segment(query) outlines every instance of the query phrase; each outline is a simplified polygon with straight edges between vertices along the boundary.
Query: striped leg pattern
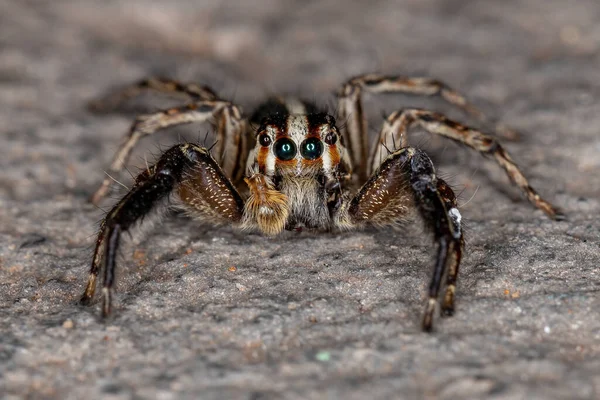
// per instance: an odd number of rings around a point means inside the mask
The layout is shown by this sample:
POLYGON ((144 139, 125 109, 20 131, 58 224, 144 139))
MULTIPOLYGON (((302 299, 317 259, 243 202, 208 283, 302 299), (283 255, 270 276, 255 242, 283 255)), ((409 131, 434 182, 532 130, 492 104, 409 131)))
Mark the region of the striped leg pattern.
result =
POLYGON ((562 212, 539 195, 530 185, 527 179, 508 153, 496 139, 478 130, 471 128, 449 119, 442 114, 422 109, 405 109, 394 112, 387 117, 381 130, 378 142, 371 154, 369 165, 374 170, 378 165, 378 154, 388 154, 391 148, 395 150, 395 146, 404 147, 408 145, 407 138, 408 132, 411 127, 418 126, 430 133, 442 136, 469 147, 484 155, 490 155, 502 167, 513 184, 517 186, 534 206, 540 209, 553 219, 564 219, 562 212))
POLYGON ((151 135, 160 130, 170 127, 193 123, 214 122, 216 126, 217 140, 214 151, 220 164, 227 175, 231 177, 238 171, 244 157, 246 124, 238 107, 228 101, 220 100, 210 88, 194 84, 182 84, 178 82, 166 79, 151 78, 137 83, 105 98, 92 104, 91 108, 98 110, 103 109, 110 109, 116 107, 128 99, 148 90, 181 95, 193 101, 183 106, 171 108, 139 116, 135 120, 119 147, 108 170, 107 175, 100 186, 91 197, 91 202, 97 205, 109 192, 113 181, 111 177, 121 172, 127 163, 134 148, 142 137, 151 135))
MULTIPOLYGON (((390 93, 397 93, 430 97, 437 96, 483 122, 490 122, 487 116, 465 98, 466 97, 439 80, 425 77, 411 77, 389 76, 377 74, 366 74, 348 80, 338 92, 338 118, 342 126, 342 132, 348 148, 353 165, 359 166, 357 172, 362 180, 366 179, 368 175, 367 167, 368 147, 368 128, 364 113, 362 101, 362 92, 375 94, 390 93)), ((496 133, 510 140, 514 140, 519 136, 516 132, 502 124, 496 123, 495 128, 496 133)))

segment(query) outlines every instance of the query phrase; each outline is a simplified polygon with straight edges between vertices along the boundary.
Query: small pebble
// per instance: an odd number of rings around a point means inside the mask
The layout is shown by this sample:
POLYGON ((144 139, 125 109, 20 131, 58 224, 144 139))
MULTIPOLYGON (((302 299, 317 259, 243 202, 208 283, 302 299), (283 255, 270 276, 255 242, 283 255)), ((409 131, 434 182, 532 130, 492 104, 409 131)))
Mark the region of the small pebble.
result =
POLYGON ((548 334, 552 331, 551 330, 549 326, 545 326, 544 328, 544 332, 547 334, 548 334))
POLYGON ((68 319, 63 322, 62 327, 66 329, 72 329, 74 326, 74 324, 72 320, 70 319, 68 319))
POLYGON ((324 362, 326 362, 330 361, 331 357, 331 353, 327 351, 320 351, 316 354, 315 358, 319 361, 324 362))

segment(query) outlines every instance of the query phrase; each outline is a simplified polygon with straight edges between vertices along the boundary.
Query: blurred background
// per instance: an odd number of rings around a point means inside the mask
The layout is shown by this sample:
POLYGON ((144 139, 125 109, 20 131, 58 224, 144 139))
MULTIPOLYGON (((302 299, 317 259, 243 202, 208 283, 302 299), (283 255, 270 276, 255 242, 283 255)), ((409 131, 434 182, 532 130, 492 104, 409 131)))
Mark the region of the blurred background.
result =
MULTIPOLYGON (((53 137, 45 117, 50 117, 64 146, 77 146, 82 154, 62 153, 68 164, 63 171, 45 171, 32 167, 33 181, 9 174, 0 189, 16 197, 32 194, 40 184, 62 190, 61 181, 88 190, 96 178, 87 170, 102 171, 131 119, 105 117, 97 130, 72 125, 74 119, 92 124, 99 120, 85 111, 85 104, 91 99, 144 77, 158 75, 176 78, 183 81, 209 83, 223 96, 241 104, 247 112, 270 93, 298 94, 334 110, 333 91, 349 76, 372 71, 411 76, 432 76, 463 92, 490 116, 526 133, 522 150, 535 166, 541 145, 551 148, 553 170, 532 170, 534 174, 553 176, 566 168, 562 160, 571 149, 557 149, 573 122, 579 123, 581 170, 598 166, 595 147, 590 151, 589 140, 595 140, 595 130, 588 124, 580 123, 591 105, 598 78, 599 16, 595 1, 579 1, 576 7, 563 7, 560 1, 539 0, 494 2, 478 1, 381 1, 347 4, 336 1, 249 1, 238 4, 214 1, 105 1, 60 1, 49 3, 33 1, 5 1, 0 4, 1 38, 0 73, 4 87, 1 99, 7 135, 15 137, 3 166, 19 164, 34 153, 41 158, 53 137), (49 128, 30 137, 21 132, 42 125, 49 128), (527 141, 534 134, 537 146, 527 141)), ((389 96, 368 101, 373 133, 380 128, 380 115, 408 104, 439 109, 462 121, 473 122, 440 102, 389 96)), ((462 152, 452 145, 452 151, 434 154, 452 164, 462 152)), ((178 134, 192 140, 208 128, 178 129, 178 134)), ((174 134, 160 134, 155 142, 167 146, 174 134)), ((426 146, 437 139, 416 137, 412 144, 426 146)), ((141 166, 147 146, 133 158, 141 166)), ((557 181, 554 190, 568 189, 557 181)))
MULTIPOLYGON (((0 0, 0 398, 209 398, 252 399, 275 398, 406 398, 591 399, 600 396, 600 301, 599 297, 600 189, 600 5, 597 0, 533 0, 471 1, 467 0, 261 1, 21 0, 0 0), (302 235, 273 240, 224 228, 204 227, 181 216, 165 220, 146 236, 123 248, 118 279, 118 317, 106 325, 97 319, 97 310, 75 306, 87 276, 97 225, 118 194, 97 208, 87 202, 139 108, 150 109, 175 102, 145 97, 116 114, 96 115, 85 109, 88 102, 136 80, 155 75, 208 84, 249 111, 271 93, 299 94, 335 112, 334 92, 349 76, 371 72, 438 78, 463 93, 489 116, 521 132, 520 141, 504 143, 537 190, 568 213, 568 222, 552 222, 528 204, 495 164, 452 143, 415 132, 410 144, 425 148, 458 193, 468 235, 457 295, 458 311, 453 318, 436 321, 437 332, 426 336, 418 328, 434 251, 429 238, 414 232, 369 231, 318 236, 302 235)), ((430 107, 464 122, 487 128, 438 100, 399 96, 367 97, 372 135, 380 128, 381 115, 407 105, 430 107)), ((132 174, 172 142, 202 138, 210 126, 176 128, 143 141, 128 167, 132 174)), ((126 173, 118 178, 128 186, 132 178, 126 173)))

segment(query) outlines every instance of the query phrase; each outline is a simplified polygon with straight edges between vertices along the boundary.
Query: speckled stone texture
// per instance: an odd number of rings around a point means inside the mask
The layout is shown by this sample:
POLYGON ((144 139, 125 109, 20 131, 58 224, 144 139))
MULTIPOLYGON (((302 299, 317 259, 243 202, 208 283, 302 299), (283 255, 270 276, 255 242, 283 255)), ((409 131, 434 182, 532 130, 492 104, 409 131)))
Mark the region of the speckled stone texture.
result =
MULTIPOLYGON (((4 0, 0 6, 0 398, 85 398, 322 399, 406 398, 449 399, 592 399, 600 397, 600 220, 600 67, 600 4, 595 0, 441 1, 423 0, 351 2, 333 1, 186 1, 4 0), (331 93, 345 78, 367 71, 434 76, 461 90, 486 112, 522 132, 520 142, 505 143, 536 189, 567 212, 568 221, 553 222, 525 201, 494 163, 454 144, 423 134, 414 134, 412 143, 427 150, 458 192, 467 229, 467 248, 459 280, 456 316, 437 320, 434 334, 421 333, 420 322, 434 254, 433 241, 418 228, 402 232, 376 231, 322 235, 288 233, 274 240, 225 228, 213 229, 175 214, 143 236, 135 236, 121 251, 115 318, 106 324, 98 320, 98 305, 87 309, 76 305, 86 281, 97 224, 104 212, 85 201, 101 179, 119 141, 133 119, 132 114, 90 115, 86 102, 114 88, 148 75, 167 75, 186 81, 207 82, 248 111, 271 92, 298 93, 334 108, 331 93)), ((173 141, 203 137, 208 125, 165 132, 142 144, 129 167, 132 173, 173 141)), ((408 105, 433 107, 465 122, 474 122, 439 101, 387 96, 368 100, 375 133, 382 113, 408 105)), ((118 178, 127 186, 132 180, 126 173, 118 178)))

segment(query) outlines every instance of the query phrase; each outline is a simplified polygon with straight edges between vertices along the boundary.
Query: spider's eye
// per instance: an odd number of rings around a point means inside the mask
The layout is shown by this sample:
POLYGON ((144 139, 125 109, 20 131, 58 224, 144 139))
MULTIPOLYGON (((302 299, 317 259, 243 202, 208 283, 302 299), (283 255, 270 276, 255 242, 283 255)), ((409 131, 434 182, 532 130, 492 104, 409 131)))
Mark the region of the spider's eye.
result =
POLYGON ((261 134, 258 140, 261 146, 266 147, 270 145, 271 143, 271 137, 266 134, 261 134))
POLYGON ((323 151, 323 144, 318 138, 312 137, 303 141, 301 145, 301 153, 304 158, 308 160, 312 160, 316 159, 322 155, 323 151))
POLYGON ((329 132, 325 137, 324 141, 329 145, 334 145, 337 141, 337 136, 335 133, 331 132, 329 132))
POLYGON ((291 139, 287 138, 281 138, 275 142, 274 148, 276 157, 283 161, 287 161, 291 160, 295 157, 297 150, 295 143, 291 139))

